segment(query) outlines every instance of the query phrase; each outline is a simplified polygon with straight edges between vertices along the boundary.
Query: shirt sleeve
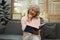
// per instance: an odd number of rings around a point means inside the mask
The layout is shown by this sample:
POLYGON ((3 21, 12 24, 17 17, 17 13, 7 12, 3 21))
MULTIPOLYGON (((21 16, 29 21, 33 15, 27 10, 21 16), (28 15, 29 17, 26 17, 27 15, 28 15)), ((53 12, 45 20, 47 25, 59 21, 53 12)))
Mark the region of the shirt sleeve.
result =
POLYGON ((40 30, 44 24, 45 25, 48 21, 48 19, 42 18, 40 18, 40 25, 41 27, 40 30))
POLYGON ((25 29, 26 25, 25 19, 23 18, 21 19, 22 31, 26 30, 25 29))

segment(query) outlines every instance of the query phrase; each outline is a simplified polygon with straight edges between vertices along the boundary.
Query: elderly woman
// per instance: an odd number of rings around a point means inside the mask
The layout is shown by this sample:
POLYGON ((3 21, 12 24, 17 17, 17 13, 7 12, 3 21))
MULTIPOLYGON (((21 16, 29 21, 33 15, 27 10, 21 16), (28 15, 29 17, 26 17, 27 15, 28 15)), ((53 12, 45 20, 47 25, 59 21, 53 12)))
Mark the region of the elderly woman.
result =
POLYGON ((24 31, 27 25, 31 26, 36 28, 39 29, 40 26, 40 18, 38 16, 40 12, 39 7, 38 6, 32 6, 28 9, 28 13, 27 16, 22 17, 22 19, 21 18, 22 30, 23 30, 23 40, 41 40, 41 36, 40 36, 40 30, 36 31, 35 30, 30 30, 32 33, 26 32, 24 31), (32 33, 33 33, 33 34, 32 33))

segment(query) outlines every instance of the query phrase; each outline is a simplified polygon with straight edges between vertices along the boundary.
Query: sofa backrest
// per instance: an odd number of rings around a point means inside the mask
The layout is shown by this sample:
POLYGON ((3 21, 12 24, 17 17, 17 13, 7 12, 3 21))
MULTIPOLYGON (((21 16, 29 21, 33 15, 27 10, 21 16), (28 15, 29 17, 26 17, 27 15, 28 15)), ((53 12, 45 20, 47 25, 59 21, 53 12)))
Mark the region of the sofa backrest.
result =
POLYGON ((20 27, 22 27, 20 22, 9 22, 6 27, 5 32, 5 34, 13 34, 14 36, 14 34, 18 35, 22 35, 22 28, 20 27))

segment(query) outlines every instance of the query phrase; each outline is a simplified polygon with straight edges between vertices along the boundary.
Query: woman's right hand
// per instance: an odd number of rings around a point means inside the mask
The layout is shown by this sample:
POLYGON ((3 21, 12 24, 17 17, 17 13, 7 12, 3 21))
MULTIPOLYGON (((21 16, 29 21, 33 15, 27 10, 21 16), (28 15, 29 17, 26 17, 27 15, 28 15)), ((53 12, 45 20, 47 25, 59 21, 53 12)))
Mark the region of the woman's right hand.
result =
POLYGON ((36 31, 32 29, 33 30, 29 31, 36 35, 39 35, 39 31, 36 31))
POLYGON ((28 20, 29 22, 32 21, 33 16, 30 14, 28 14, 28 20))

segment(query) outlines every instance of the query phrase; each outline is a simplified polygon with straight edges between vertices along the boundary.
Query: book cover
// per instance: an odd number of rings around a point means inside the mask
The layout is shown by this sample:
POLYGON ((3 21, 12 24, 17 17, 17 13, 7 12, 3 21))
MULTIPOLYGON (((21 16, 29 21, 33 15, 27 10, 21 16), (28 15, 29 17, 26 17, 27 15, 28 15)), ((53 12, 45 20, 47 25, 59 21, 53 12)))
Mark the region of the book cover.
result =
POLYGON ((39 31, 37 30, 40 30, 36 28, 31 26, 27 25, 24 31, 27 32, 32 33, 31 30, 39 31))

